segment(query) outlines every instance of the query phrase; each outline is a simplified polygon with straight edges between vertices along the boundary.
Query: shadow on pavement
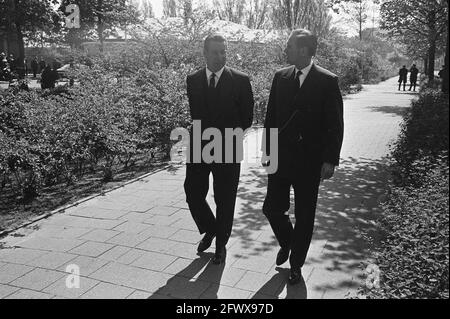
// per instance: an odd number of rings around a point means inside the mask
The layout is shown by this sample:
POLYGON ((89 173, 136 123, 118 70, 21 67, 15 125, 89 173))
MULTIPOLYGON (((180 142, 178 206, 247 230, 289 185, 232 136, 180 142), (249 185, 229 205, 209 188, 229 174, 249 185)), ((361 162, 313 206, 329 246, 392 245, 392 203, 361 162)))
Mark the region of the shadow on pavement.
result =
POLYGON ((191 261, 189 265, 180 271, 167 281, 166 285, 160 288, 147 299, 175 298, 178 299, 196 299, 201 298, 214 299, 218 298, 217 294, 224 269, 226 264, 216 265, 211 263, 212 253, 205 253, 200 255, 200 257, 191 261))
POLYGON ((409 108, 394 106, 381 106, 377 107, 370 107, 370 109, 374 112, 380 112, 388 114, 392 114, 396 116, 404 116, 409 110, 409 108))
MULTIPOLYGON (((383 199, 386 192, 386 185, 389 175, 387 160, 377 160, 348 158, 341 163, 333 179, 322 184, 320 189, 313 240, 305 266, 315 267, 312 274, 313 279, 307 281, 309 285, 313 285, 315 290, 320 291, 359 287, 364 276, 362 271, 374 241, 380 236, 379 231, 375 223, 379 215, 379 201, 383 199), (320 276, 321 272, 328 272, 328 276, 320 276)), ((243 249, 251 249, 252 245, 257 248, 247 256, 243 256, 239 258, 248 258, 254 255, 259 256, 266 251, 278 249, 278 243, 274 237, 269 241, 257 244, 250 235, 256 231, 267 229, 268 222, 262 212, 262 206, 266 192, 267 176, 263 170, 258 168, 250 168, 242 173, 238 197, 242 203, 241 210, 235 219, 234 228, 234 234, 241 240, 243 249)), ((299 293, 294 285, 288 295, 306 298, 306 285, 304 293, 299 293)), ((293 211, 294 207, 292 196, 291 201, 290 217, 294 220, 293 211)), ((280 272, 270 280, 277 280, 284 274, 280 272)), ((276 297, 280 288, 271 295, 276 297)))
POLYGON ((301 282, 295 285, 290 285, 286 283, 288 279, 290 270, 287 268, 276 267, 277 273, 266 283, 256 292, 252 299, 276 299, 280 298, 289 299, 307 299, 307 290, 306 283, 303 276, 301 282), (283 283, 281 286, 277 285, 281 280, 283 283), (273 289, 274 285, 278 287, 274 291, 273 289))

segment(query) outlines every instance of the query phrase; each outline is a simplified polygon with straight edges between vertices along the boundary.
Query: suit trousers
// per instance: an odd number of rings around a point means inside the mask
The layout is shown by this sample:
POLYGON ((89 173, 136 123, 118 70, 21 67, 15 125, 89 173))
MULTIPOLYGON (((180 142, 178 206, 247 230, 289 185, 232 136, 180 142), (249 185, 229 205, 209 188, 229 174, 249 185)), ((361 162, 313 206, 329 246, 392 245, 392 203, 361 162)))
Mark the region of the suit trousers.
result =
POLYGON ((276 174, 269 175, 268 182, 267 195, 263 207, 263 212, 268 219, 274 233, 281 247, 291 249, 290 262, 292 268, 299 268, 304 265, 314 229, 315 213, 320 182, 320 167, 316 165, 312 170, 305 171, 300 176, 293 179, 288 177, 283 177, 276 174), (294 190, 295 216, 295 223, 293 226, 288 213, 290 206, 290 196, 291 186, 294 190))
POLYGON ((208 233, 216 233, 216 247, 225 247, 230 237, 233 223, 236 198, 240 173, 240 163, 235 164, 214 163, 210 164, 202 163, 188 163, 186 170, 186 177, 184 185, 186 196, 186 200, 193 218, 201 234, 208 233), (213 182, 214 198, 216 205, 216 215, 214 215, 206 200, 209 188, 209 177, 211 172, 213 176, 213 182))

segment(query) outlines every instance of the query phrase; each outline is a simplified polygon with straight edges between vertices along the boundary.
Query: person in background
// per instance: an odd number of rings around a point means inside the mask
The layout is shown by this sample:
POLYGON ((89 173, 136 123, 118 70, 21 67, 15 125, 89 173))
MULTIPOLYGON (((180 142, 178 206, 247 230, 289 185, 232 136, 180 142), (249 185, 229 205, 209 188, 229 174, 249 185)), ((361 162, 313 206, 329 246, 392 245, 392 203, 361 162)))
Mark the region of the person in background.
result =
POLYGON ((33 78, 36 78, 38 71, 39 65, 37 55, 31 62, 31 69, 33 74, 33 78))
POLYGON ((405 65, 399 70, 399 78, 398 82, 399 84, 398 90, 400 91, 402 83, 403 83, 403 91, 406 91, 406 86, 408 70, 405 65))
POLYGON ((417 80, 419 71, 416 66, 417 65, 413 64, 410 70, 410 86, 409 90, 410 92, 413 87, 414 89, 412 90, 416 91, 417 80))
POLYGON ((58 76, 56 70, 51 68, 50 65, 47 65, 41 75, 41 88, 44 89, 51 89, 55 88, 55 86, 58 76))

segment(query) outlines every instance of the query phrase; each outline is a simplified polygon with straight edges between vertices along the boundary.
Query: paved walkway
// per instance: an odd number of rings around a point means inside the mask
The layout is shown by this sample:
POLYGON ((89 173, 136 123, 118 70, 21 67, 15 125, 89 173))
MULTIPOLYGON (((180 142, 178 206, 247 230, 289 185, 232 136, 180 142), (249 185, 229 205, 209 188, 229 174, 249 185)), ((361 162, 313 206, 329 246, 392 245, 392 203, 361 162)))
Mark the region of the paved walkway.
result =
MULTIPOLYGON (((200 238, 186 205, 183 189, 185 168, 181 166, 162 171, 102 196, 93 199, 24 228, 0 241, 0 298, 271 298, 342 298, 355 295, 360 284, 364 282, 364 263, 369 255, 370 242, 365 239, 375 235, 373 228, 378 211, 377 203, 384 194, 388 177, 384 157, 388 152, 388 145, 399 133, 402 114, 414 95, 396 91, 396 80, 392 79, 377 85, 367 85, 362 92, 347 97, 345 101, 345 137, 342 155, 343 162, 334 179, 321 185, 314 236, 304 271, 304 282, 294 287, 286 285, 289 269, 288 263, 276 268, 274 263, 278 245, 261 210, 266 188, 266 174, 258 165, 244 165, 239 189, 233 235, 228 246, 228 257, 225 265, 219 266, 209 264, 213 247, 200 257, 195 252, 200 238), (70 289, 65 285, 78 283, 65 272, 77 266, 81 274, 80 288, 70 289)), ((257 157, 257 137, 261 131, 257 131, 249 137, 249 158, 257 157)), ((208 200, 213 203, 211 194, 208 200)))

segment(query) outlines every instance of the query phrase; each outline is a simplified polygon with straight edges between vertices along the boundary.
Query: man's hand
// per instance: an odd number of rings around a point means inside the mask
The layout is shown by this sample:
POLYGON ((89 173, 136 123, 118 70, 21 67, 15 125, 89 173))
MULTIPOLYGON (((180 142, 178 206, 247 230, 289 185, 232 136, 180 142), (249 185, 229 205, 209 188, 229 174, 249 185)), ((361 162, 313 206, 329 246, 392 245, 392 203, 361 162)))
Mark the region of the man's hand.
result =
POLYGON ((329 163, 325 163, 322 165, 321 174, 321 181, 327 180, 332 178, 334 174, 335 170, 335 165, 329 163))

